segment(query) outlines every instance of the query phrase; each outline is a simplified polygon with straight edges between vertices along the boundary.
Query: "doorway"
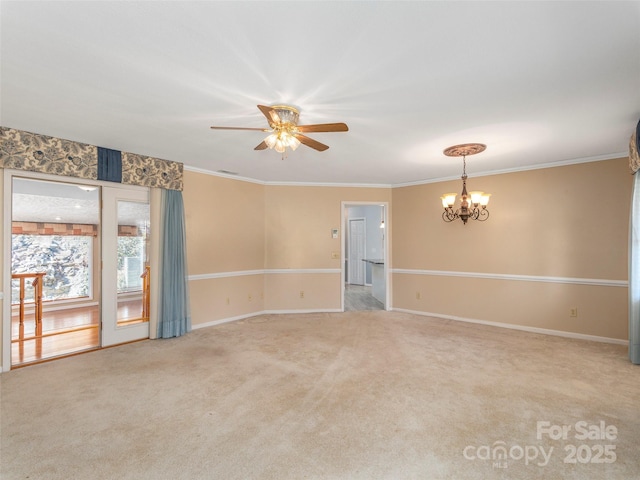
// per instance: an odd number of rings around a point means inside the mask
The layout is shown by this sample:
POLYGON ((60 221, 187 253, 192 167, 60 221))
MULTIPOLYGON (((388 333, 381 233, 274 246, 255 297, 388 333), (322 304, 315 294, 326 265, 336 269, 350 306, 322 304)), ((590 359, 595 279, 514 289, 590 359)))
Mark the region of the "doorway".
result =
POLYGON ((4 306, 3 364, 14 367, 149 337, 149 261, 148 257, 149 229, 149 189, 138 187, 113 187, 96 184, 73 183, 73 179, 47 176, 18 174, 5 171, 5 239, 5 278, 10 277, 11 293, 4 306))
POLYGON ((386 217, 387 203, 359 202, 343 202, 342 207, 343 230, 345 234, 343 249, 342 279, 343 283, 342 294, 342 311, 367 310, 387 310, 389 305, 387 260, 388 256, 388 242, 386 231, 388 222, 386 217))
POLYGON ((100 245, 99 230, 99 192, 98 187, 14 176, 11 180, 11 234, 10 238, 11 306, 11 365, 16 366, 99 347, 99 268, 94 267, 99 260, 100 245))

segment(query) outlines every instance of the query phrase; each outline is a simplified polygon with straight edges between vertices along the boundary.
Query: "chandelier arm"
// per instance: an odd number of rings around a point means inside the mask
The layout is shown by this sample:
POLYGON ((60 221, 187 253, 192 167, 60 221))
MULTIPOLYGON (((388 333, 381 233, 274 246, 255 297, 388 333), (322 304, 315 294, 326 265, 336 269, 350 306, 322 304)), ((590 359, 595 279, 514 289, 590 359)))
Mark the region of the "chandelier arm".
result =
POLYGON ((454 211, 450 208, 446 208, 443 212, 442 217, 445 222, 450 222, 454 221, 457 217, 457 214, 453 212, 454 211))
POLYGON ((489 211, 485 208, 481 208, 483 209, 479 210, 479 214, 477 220, 482 221, 486 221, 489 217, 489 211))

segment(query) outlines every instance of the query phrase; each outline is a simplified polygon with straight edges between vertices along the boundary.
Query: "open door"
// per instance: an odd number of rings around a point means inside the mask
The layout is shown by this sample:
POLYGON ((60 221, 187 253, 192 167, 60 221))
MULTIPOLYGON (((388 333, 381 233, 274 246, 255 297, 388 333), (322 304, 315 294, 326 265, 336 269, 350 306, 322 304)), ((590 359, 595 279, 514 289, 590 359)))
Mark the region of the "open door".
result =
POLYGON ((149 192, 148 188, 122 188, 102 187, 102 324, 101 343, 104 347, 149 338, 149 241, 150 223, 149 192))
POLYGON ((348 267, 349 283, 356 285, 365 285, 365 265, 363 261, 365 258, 366 242, 365 223, 365 219, 349 219, 348 256, 348 267))
POLYGON ((21 175, 8 173, 5 179, 11 197, 4 197, 11 207, 10 263, 11 293, 5 301, 10 303, 4 321, 10 324, 11 366, 17 366, 99 348, 99 313, 98 306, 100 278, 94 265, 99 264, 99 192, 96 186, 74 183, 60 179, 31 178, 21 175))

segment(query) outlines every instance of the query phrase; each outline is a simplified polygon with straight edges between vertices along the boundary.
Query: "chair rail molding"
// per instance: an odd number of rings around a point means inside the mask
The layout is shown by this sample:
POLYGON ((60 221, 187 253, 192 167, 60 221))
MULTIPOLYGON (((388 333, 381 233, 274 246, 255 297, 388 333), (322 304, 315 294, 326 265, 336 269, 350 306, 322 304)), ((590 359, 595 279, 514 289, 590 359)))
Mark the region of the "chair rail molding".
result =
POLYGON ((437 276, 460 277, 498 280, 555 283, 582 285, 617 287, 628 287, 628 280, 595 279, 574 277, 543 276, 489 273, 451 271, 435 270, 403 269, 396 268, 391 270, 393 274, 403 274, 416 275, 437 276))

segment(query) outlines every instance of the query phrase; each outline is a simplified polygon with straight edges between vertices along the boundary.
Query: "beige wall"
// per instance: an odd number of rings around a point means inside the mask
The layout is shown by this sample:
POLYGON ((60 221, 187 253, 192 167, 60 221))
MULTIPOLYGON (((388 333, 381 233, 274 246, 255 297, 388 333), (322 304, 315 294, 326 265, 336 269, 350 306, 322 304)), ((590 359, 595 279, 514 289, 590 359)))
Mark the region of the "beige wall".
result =
POLYGON ((199 278, 190 280, 191 314, 193 326, 246 315, 264 310, 263 268, 265 264, 264 247, 265 243, 264 226, 265 212, 264 185, 199 173, 185 171, 183 198, 185 207, 188 267, 188 276, 199 278))
POLYGON ((187 171, 184 175, 184 186, 183 197, 185 208, 189 275, 210 274, 212 273, 264 269, 264 221, 265 217, 264 186, 258 184, 187 171))
POLYGON ((184 180, 184 199, 186 215, 188 265, 190 278, 192 325, 198 326, 266 311, 340 310, 341 306, 341 292, 340 257, 342 237, 341 202, 391 202, 391 188, 375 188, 290 186, 264 185, 187 171, 184 180), (333 239, 330 231, 336 227, 340 232, 339 238, 333 239), (339 258, 332 258, 332 253, 337 253, 339 258))
POLYGON ((264 310, 264 274, 253 274, 252 275, 234 276, 195 280, 189 281, 189 288, 192 326, 196 326, 226 320, 253 315, 264 310))
POLYGON ((619 286, 581 285, 581 280, 623 281, 627 280, 627 252, 629 211, 632 181, 627 158, 515 173, 471 178, 467 181, 469 190, 482 190, 492 193, 489 209, 492 215, 486 222, 446 223, 441 220, 442 207, 439 198, 441 194, 461 190, 460 180, 393 189, 393 269, 419 270, 421 274, 394 273, 394 308, 472 319, 535 327, 622 339, 627 339, 627 287, 619 286), (441 272, 545 277, 543 283, 501 278, 470 278, 432 275, 441 272), (578 317, 569 317, 570 308, 578 308, 578 317), (562 283, 566 278, 579 279, 562 283))
POLYGON ((340 273, 307 273, 295 271, 291 273, 266 274, 265 279, 265 310, 273 312, 320 311, 341 311, 341 288, 340 273))
POLYGON ((344 234, 341 219, 342 202, 391 202, 392 189, 387 188, 327 187, 303 186, 267 186, 265 201, 265 256, 268 275, 265 280, 265 309, 271 311, 340 310, 342 289, 340 252, 344 234), (339 238, 332 238, 331 230, 338 228, 339 238), (286 273, 269 273, 274 270, 293 270, 286 273), (329 272, 311 272, 307 270, 329 270, 329 272), (337 253, 338 258, 332 258, 332 253, 337 253))
POLYGON ((330 187, 297 186, 266 186, 265 234, 266 268, 271 269, 340 268, 340 260, 331 258, 331 252, 340 252, 343 235, 341 221, 341 202, 391 202, 392 189, 384 188, 330 187), (339 238, 333 239, 330 231, 334 228, 338 228, 340 232, 339 238))

